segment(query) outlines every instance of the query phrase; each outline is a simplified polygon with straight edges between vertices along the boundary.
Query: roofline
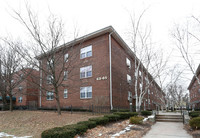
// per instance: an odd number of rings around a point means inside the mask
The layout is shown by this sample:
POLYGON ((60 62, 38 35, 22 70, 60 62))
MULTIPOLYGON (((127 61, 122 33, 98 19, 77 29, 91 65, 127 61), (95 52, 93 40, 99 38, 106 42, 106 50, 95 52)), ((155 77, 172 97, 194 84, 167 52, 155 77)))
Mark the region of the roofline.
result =
MULTIPOLYGON (((196 77, 194 75, 187 89, 189 90, 192 86, 196 79, 196 77)), ((200 63, 195 73, 197 77, 198 77, 198 76, 200 73, 200 63)))
MULTIPOLYGON (((124 47, 126 51, 131 57, 136 58, 136 59, 139 63, 139 60, 135 54, 125 42, 112 26, 108 26, 106 27, 96 31, 83 36, 73 40, 58 47, 55 49, 58 51, 63 48, 65 47, 69 47, 83 42, 90 39, 94 38, 107 33, 112 33, 113 38, 122 46, 123 46, 123 49, 124 47)), ((147 70, 144 66, 145 65, 141 64, 145 71, 149 73, 148 74, 153 81, 158 87, 161 91, 162 91, 160 87, 157 83, 153 78, 152 76, 147 70)), ((34 57, 39 60, 42 59, 43 56, 46 56, 42 54, 41 55, 34 57)), ((49 52, 47 52, 46 55, 51 53, 49 52)))

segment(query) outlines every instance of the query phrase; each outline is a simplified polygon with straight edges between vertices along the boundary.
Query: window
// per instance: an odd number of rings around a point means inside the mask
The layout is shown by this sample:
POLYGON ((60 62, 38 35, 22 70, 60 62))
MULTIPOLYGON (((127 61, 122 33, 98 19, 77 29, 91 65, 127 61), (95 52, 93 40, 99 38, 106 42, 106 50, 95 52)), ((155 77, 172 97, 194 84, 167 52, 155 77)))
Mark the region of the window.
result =
POLYGON ((80 52, 80 57, 81 59, 92 56, 92 44, 91 46, 87 46, 87 47, 81 49, 80 52))
POLYGON ((126 59, 126 63, 128 68, 131 68, 131 63, 129 59, 127 57, 126 59))
POLYGON ((129 90, 128 92, 128 100, 130 101, 132 98, 132 94, 129 90))
POLYGON ((48 62, 47 60, 47 69, 50 69, 53 65, 53 60, 51 58, 48 62))
POLYGON ((85 78, 92 77, 92 66, 88 66, 80 68, 80 78, 85 78))
POLYGON ((53 76, 51 75, 47 75, 47 84, 52 84, 53 80, 53 76))
POLYGON ((142 76, 142 72, 140 70, 139 72, 139 76, 142 76))
POLYGON ((64 98, 68 98, 68 90, 66 89, 64 89, 64 98))
POLYGON ((81 99, 92 98, 92 86, 87 86, 89 87, 81 87, 80 90, 80 97, 81 99))
POLYGON ((24 76, 23 74, 20 74, 20 79, 22 80, 24 76))
POLYGON ((142 90, 142 86, 143 88, 142 83, 139 84, 140 90, 142 90))
POLYGON ((20 92, 22 91, 23 87, 21 86, 19 86, 18 89, 20 92))
POLYGON ((63 80, 67 80, 68 76, 68 71, 64 71, 64 76, 63 80))
POLYGON ((64 62, 67 62, 68 61, 68 57, 69 57, 68 53, 64 55, 64 62))
POLYGON ((46 97, 47 95, 46 99, 49 100, 53 100, 54 95, 53 92, 48 91, 46 97))
POLYGON ((131 83, 131 76, 127 74, 127 82, 130 83, 131 83))
POLYGON ((22 103, 22 97, 19 97, 18 99, 18 103, 22 103))

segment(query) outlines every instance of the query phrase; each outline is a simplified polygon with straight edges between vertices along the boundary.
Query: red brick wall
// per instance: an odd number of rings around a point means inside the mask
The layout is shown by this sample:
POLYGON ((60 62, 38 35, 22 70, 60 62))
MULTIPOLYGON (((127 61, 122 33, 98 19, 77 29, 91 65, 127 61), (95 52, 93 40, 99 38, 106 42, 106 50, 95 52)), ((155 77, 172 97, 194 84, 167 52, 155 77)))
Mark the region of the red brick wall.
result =
MULTIPOLYGON (((74 46, 72 51, 69 52, 69 61, 66 63, 66 67, 70 70, 69 77, 67 81, 63 81, 63 84, 68 85, 59 89, 59 92, 61 107, 71 106, 69 105, 80 107, 82 106, 99 105, 109 106, 109 73, 108 42, 108 35, 104 35, 99 37, 86 41, 79 45, 74 46), (92 86, 92 98, 90 99, 80 99, 80 87, 84 87, 85 86, 92 86), (90 66, 88 65, 92 65, 92 77, 90 78, 80 79, 80 68, 86 66, 90 66), (87 46, 92 44, 92 56, 84 59, 80 59, 80 49, 87 46), (68 98, 65 99, 63 95, 65 87, 67 90, 68 88, 68 98), (107 76, 107 80, 96 80, 96 78, 100 77, 104 77, 102 76, 107 76), (69 69, 68 67, 67 67, 69 63, 73 65, 74 69, 69 69), (70 60, 70 58, 73 59, 73 63, 70 60), (74 53, 75 50, 75 52, 74 56, 70 56, 74 53)), ((44 89, 43 92, 44 96, 42 98, 42 107, 55 107, 56 103, 55 98, 51 101, 46 100, 46 92, 44 89)), ((43 86, 48 89, 50 90, 51 85, 47 85, 46 82, 46 77, 43 71, 43 86)), ((43 68, 44 66, 45 68, 46 64, 45 58, 43 61, 43 68)), ((61 54, 63 53, 58 53, 61 54)))

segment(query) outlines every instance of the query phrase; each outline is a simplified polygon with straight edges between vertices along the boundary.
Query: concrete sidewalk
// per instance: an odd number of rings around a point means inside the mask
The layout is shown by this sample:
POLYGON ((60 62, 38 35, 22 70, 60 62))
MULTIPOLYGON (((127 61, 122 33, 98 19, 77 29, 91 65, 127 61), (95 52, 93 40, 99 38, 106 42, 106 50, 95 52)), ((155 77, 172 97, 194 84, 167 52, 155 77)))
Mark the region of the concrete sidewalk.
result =
POLYGON ((157 123, 153 125, 151 129, 143 138, 192 138, 192 136, 187 133, 183 128, 183 123, 166 122, 155 122, 157 123))

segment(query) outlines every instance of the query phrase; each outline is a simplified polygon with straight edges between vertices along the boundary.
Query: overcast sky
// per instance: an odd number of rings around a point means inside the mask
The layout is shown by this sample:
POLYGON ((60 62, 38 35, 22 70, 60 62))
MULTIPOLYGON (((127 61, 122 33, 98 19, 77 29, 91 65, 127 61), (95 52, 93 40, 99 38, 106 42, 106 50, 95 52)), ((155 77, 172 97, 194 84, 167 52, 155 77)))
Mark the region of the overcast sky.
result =
MULTIPOLYGON (((112 25, 125 41, 127 40, 126 33, 129 28, 130 24, 130 14, 139 15, 144 9, 148 8, 143 21, 146 24, 151 24, 152 32, 152 38, 155 43, 167 51, 168 51, 174 47, 171 41, 170 36, 170 32, 175 24, 184 24, 191 15, 200 16, 200 0, 28 0, 29 3, 34 11, 36 11, 40 17, 40 19, 44 19, 48 16, 50 11, 60 17, 61 17, 65 24, 66 30, 68 34, 67 39, 73 38, 73 30, 76 26, 80 31, 80 36, 97 30, 103 28, 107 26, 112 25)), ((14 19, 12 17, 12 8, 19 11, 24 12, 25 0, 0 0, 0 15, 1 19, 0 26, 0 36, 5 36, 9 34, 15 37, 27 37, 23 27, 14 19)), ((173 65, 177 61, 181 62, 177 59, 172 61, 173 65)))

